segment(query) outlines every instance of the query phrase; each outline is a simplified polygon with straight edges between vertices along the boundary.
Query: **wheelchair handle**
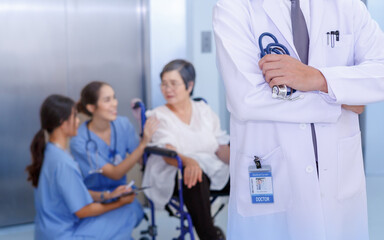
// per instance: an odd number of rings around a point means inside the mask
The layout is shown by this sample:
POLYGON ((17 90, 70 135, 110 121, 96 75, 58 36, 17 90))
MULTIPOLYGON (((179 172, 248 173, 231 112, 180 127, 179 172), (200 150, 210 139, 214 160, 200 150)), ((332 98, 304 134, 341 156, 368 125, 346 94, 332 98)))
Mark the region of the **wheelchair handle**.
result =
POLYGON ((156 147, 146 147, 144 151, 146 152, 144 153, 151 154, 160 155, 164 157, 176 158, 177 156, 177 152, 168 149, 156 147))
POLYGON ((135 103, 133 107, 133 109, 135 109, 140 108, 142 103, 139 101, 135 102, 135 103))

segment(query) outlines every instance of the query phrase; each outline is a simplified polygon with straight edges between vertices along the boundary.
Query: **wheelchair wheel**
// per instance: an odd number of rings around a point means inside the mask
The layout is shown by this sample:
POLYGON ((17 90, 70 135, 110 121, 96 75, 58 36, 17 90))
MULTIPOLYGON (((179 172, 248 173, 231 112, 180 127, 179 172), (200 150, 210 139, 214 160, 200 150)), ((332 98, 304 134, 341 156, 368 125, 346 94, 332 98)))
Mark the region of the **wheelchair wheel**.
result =
POLYGON ((215 227, 215 228, 217 232, 217 236, 219 236, 219 239, 222 240, 226 240, 226 237, 224 232, 220 227, 216 226, 215 227))

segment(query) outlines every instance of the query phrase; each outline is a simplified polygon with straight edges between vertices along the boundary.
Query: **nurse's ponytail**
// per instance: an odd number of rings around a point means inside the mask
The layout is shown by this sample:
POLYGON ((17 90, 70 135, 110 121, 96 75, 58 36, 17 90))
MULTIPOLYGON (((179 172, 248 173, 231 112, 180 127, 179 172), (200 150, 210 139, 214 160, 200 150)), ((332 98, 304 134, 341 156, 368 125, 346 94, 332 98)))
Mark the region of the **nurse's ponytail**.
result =
POLYGON ((40 129, 35 135, 31 144, 30 149, 32 157, 32 164, 27 167, 26 169, 29 174, 28 179, 28 181, 31 181, 33 186, 37 188, 38 182, 38 180, 43 161, 44 155, 45 146, 46 146, 45 140, 44 129, 40 129))
POLYGON ((67 97, 59 95, 51 95, 44 101, 41 107, 40 112, 41 129, 36 133, 31 143, 30 148, 32 159, 31 165, 27 166, 26 170, 28 173, 28 181, 31 181, 33 186, 37 188, 41 169, 43 164, 45 147, 46 147, 45 132, 50 134, 65 121, 71 116, 74 105, 74 101, 67 97))

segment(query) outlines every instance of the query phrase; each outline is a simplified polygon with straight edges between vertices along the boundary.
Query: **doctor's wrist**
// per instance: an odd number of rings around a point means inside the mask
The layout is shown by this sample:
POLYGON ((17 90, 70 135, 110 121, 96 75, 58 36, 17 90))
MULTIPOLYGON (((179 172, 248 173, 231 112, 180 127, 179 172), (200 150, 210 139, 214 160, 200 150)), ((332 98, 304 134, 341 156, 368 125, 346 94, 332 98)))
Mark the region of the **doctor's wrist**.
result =
POLYGON ((326 79, 322 73, 318 70, 319 87, 320 88, 316 90, 318 90, 325 93, 328 93, 328 84, 326 79))

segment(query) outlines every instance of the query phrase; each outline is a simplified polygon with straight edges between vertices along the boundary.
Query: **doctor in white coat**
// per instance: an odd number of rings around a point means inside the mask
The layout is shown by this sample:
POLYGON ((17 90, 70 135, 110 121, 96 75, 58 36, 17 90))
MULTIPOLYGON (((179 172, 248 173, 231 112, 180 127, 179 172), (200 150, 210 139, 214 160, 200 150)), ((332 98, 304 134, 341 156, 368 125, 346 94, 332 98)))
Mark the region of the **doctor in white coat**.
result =
POLYGON ((300 0, 310 38, 308 65, 300 63, 293 41, 290 14, 290 0, 219 0, 215 8, 213 21, 217 50, 218 64, 227 92, 227 105, 231 115, 231 158, 230 162, 231 188, 227 239, 320 240, 369 240, 368 232, 365 179, 363 164, 358 114, 353 112, 354 108, 342 105, 361 105, 384 100, 384 36, 377 23, 372 20, 364 4, 358 0, 300 0), (260 157, 262 166, 271 165, 274 203, 251 203, 249 166, 254 165, 254 156, 260 157), (292 56, 268 55, 261 60, 258 39, 263 32, 269 32, 275 35, 279 42, 287 47, 292 56), (301 98, 293 102, 271 98, 271 86, 284 84, 297 90, 292 96, 301 98), (339 40, 330 44, 329 31, 339 31, 339 40), (317 164, 314 151, 317 147, 317 164))

